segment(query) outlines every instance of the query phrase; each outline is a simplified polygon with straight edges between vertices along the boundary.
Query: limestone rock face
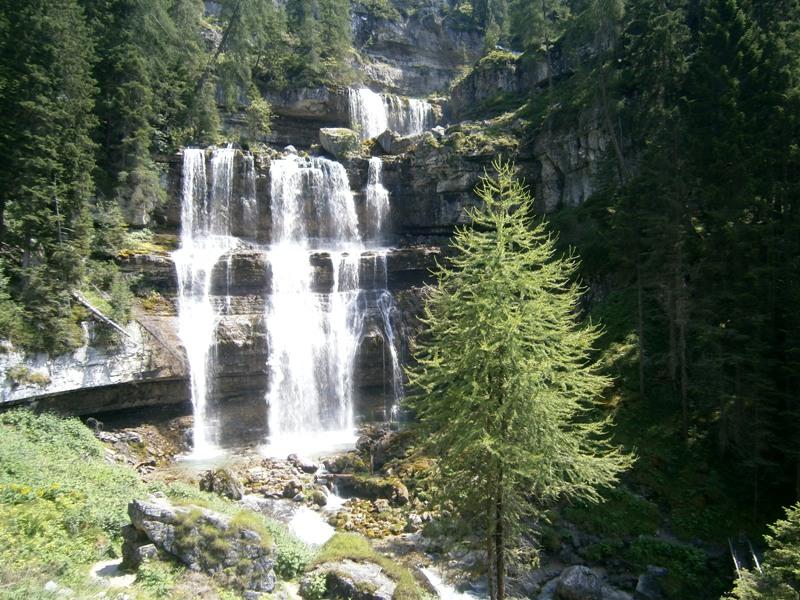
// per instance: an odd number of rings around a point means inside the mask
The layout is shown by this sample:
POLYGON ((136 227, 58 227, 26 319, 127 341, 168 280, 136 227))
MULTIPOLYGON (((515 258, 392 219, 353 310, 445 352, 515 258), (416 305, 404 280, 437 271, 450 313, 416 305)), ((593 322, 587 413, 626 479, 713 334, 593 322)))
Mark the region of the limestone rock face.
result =
POLYGON ((101 328, 90 322, 86 324, 87 337, 85 345, 68 354, 52 357, 45 354, 27 355, 9 347, 0 353, 0 406, 26 402, 38 397, 38 407, 58 409, 62 397, 70 396, 69 402, 64 404, 70 414, 88 414, 101 411, 116 400, 110 390, 115 386, 137 382, 141 387, 137 390, 132 390, 126 400, 128 406, 179 403, 186 397, 180 389, 185 370, 182 356, 164 340, 170 335, 155 332, 145 325, 134 321, 125 327, 126 334, 116 342, 103 337, 101 328), (164 384, 161 389, 152 388, 151 384, 164 384))
MULTIPOLYGON (((258 532, 236 524, 226 515, 195 507, 174 507, 164 499, 152 497, 149 501, 135 500, 129 504, 128 511, 134 529, 160 550, 168 553, 187 565, 189 569, 214 574, 235 571, 235 576, 227 575, 234 580, 228 582, 247 592, 272 592, 275 586, 274 562, 271 549, 265 545, 258 532)), ((132 556, 137 552, 137 541, 132 534, 124 538, 128 548, 123 550, 123 555, 132 556)))
POLYGON ((325 577, 327 597, 354 600, 391 600, 397 584, 384 573, 383 569, 377 564, 366 562, 357 562, 349 560, 324 563, 315 568, 312 572, 306 575, 301 583, 300 591, 301 595, 308 595, 310 584, 314 577, 321 575, 325 577))
POLYGON ((451 122, 463 120, 488 101, 499 96, 520 96, 541 85, 547 78, 547 62, 539 61, 522 64, 521 57, 509 52, 491 53, 479 62, 469 74, 454 87, 447 103, 445 113, 451 122))
POLYGON ((446 14, 449 7, 445 1, 431 3, 423 8, 403 14, 399 11, 392 15, 376 15, 357 3, 353 5, 352 16, 354 42, 364 61, 363 67, 367 84, 371 87, 410 96, 424 96, 436 91, 444 91, 457 75, 461 66, 475 61, 479 57, 483 47, 482 35, 477 32, 470 32, 459 29, 452 18, 448 18, 446 14))
POLYGON ((319 132, 320 143, 324 149, 334 157, 339 158, 359 152, 360 146, 360 138, 356 132, 347 128, 322 128, 319 132))
POLYGON ((596 191, 599 172, 603 163, 611 148, 610 138, 601 126, 600 108, 596 107, 582 112, 576 121, 570 127, 549 132, 540 132, 534 143, 533 154, 540 167, 540 172, 536 179, 535 192, 537 203, 547 212, 552 212, 559 208, 579 205, 596 191))

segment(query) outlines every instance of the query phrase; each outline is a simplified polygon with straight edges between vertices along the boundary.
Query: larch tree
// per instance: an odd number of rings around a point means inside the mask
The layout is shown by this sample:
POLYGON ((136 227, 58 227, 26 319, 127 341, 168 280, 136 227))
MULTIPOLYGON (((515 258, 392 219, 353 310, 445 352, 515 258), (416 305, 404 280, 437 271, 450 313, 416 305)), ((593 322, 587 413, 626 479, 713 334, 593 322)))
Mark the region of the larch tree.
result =
POLYGON ((555 241, 542 224, 531 220, 532 198, 516 178, 512 165, 496 162, 497 178, 485 177, 477 192, 483 206, 470 212, 472 227, 460 229, 452 242, 456 253, 450 266, 440 266, 436 273, 439 282, 431 289, 424 312, 426 331, 415 352, 416 365, 409 370, 410 384, 415 391, 409 400, 432 451, 439 457, 437 477, 441 502, 462 524, 482 535, 486 546, 491 598, 500 600, 506 596, 505 575, 528 518, 540 517, 548 504, 561 498, 600 501, 600 489, 614 484, 619 474, 631 465, 633 458, 611 444, 607 434, 609 420, 596 415, 598 397, 610 382, 591 362, 592 347, 599 333, 596 325, 580 325, 577 307, 582 290, 573 280, 578 265, 574 256, 556 257, 555 241))

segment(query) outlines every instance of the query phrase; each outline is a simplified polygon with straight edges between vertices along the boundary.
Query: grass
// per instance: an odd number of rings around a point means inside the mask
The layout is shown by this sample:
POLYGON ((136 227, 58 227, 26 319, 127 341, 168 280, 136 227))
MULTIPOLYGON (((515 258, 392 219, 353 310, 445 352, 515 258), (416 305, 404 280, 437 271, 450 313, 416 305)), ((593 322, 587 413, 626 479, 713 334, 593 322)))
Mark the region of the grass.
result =
POLYGON ((345 560, 360 562, 369 562, 379 565, 388 576, 397 583, 393 596, 393 600, 416 600, 425 598, 425 594, 418 585, 410 571, 395 561, 379 554, 374 550, 367 539, 359 535, 351 533, 337 533, 322 547, 314 559, 311 566, 316 566, 329 562, 337 562, 345 560))
POLYGON ((120 528, 128 522, 126 508, 129 501, 146 490, 132 469, 105 463, 104 448, 78 419, 62 419, 48 414, 36 415, 23 409, 0 414, 0 562, 3 566, 3 592, 12 597, 29 597, 49 579, 80 589, 86 586, 85 570, 95 561, 117 555, 120 528))
MULTIPOLYGON (((311 558, 311 551, 282 525, 259 514, 244 510, 234 502, 203 492, 185 483, 144 485, 131 467, 106 463, 105 448, 79 420, 17 409, 0 414, 0 596, 5 600, 35 600, 54 597, 44 591, 44 584, 50 579, 72 590, 78 598, 94 598, 101 590, 88 577, 89 567, 96 561, 119 557, 121 527, 129 523, 126 506, 132 499, 147 497, 150 492, 162 491, 177 504, 201 506, 230 515, 232 528, 257 530, 265 544, 275 550, 275 572, 284 580, 295 579, 303 573, 311 558)), ((158 598, 194 598, 187 570, 175 562, 158 560, 139 569, 136 584, 124 592, 134 600, 154 600, 158 598)), ((225 540, 211 539, 210 552, 224 554, 225 540)), ((187 510, 187 529, 199 520, 200 509, 187 510)), ((220 598, 236 598, 230 589, 219 589, 220 598)), ((211 536, 201 523, 197 535, 211 536)))

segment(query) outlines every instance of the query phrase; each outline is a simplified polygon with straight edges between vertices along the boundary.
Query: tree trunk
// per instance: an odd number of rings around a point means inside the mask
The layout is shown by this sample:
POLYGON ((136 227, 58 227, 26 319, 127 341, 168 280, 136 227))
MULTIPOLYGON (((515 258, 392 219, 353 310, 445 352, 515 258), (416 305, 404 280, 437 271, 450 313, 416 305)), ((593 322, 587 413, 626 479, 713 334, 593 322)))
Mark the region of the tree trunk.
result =
POLYGON ((624 185, 629 179, 629 175, 621 144, 616 131, 611 120, 609 106, 608 108, 607 86, 605 66, 601 66, 600 71, 600 83, 602 104, 603 118, 607 132, 611 138, 618 164, 618 175, 620 185, 624 185))
POLYGON ((227 44, 228 39, 238 20, 239 14, 241 8, 242 0, 237 0, 232 13, 231 18, 224 32, 220 42, 213 55, 209 60, 205 68, 195 86, 192 98, 193 100, 204 85, 207 79, 212 67, 215 63, 227 44))
POLYGON ((637 280, 637 322, 638 344, 638 366, 639 388, 640 399, 644 399, 645 393, 645 374, 644 367, 645 355, 644 320, 643 297, 643 288, 641 270, 641 255, 637 254, 636 266, 637 280))
MULTIPOLYGON (((496 592, 497 600, 504 600, 505 596, 505 552, 503 536, 503 522, 502 524, 503 513, 502 491, 498 490, 495 507, 495 536, 494 540, 495 552, 495 562, 496 592)), ((502 470, 499 474, 499 481, 502 487, 502 470)))

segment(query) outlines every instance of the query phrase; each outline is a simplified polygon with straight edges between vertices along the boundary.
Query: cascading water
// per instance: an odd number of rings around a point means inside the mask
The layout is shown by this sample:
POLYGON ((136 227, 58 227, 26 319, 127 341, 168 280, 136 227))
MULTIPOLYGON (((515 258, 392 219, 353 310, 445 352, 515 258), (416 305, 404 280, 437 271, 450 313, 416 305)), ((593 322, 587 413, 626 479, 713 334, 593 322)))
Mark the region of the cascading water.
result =
POLYGON ((423 132, 433 126, 435 120, 432 106, 427 101, 388 94, 382 95, 365 88, 349 89, 349 102, 351 126, 359 131, 362 139, 368 139, 378 136, 388 128, 402 135, 415 135, 423 132))
POLYGON ((358 130, 362 139, 368 139, 378 136, 388 128, 388 121, 386 108, 382 96, 366 88, 349 89, 349 104, 351 125, 358 130))
MULTIPOLYGON (((373 256, 372 282, 374 307, 380 319, 382 333, 384 340, 384 346, 389 352, 392 386, 391 403, 386 412, 393 417, 404 394, 403 375, 395 328, 397 308, 394 298, 388 288, 387 252, 386 248, 375 248, 373 256)), ((373 156, 369 161, 368 181, 365 191, 367 222, 367 235, 370 240, 380 242, 385 234, 387 220, 390 213, 389 193, 382 181, 382 159, 373 156)))
MULTIPOLYGON (((323 158, 292 155, 271 162, 271 244, 261 248, 267 258, 270 287, 264 310, 267 338, 267 402, 269 452, 313 451, 313 444, 326 448, 354 442, 355 361, 366 329, 380 330, 392 372, 390 389, 384 388, 392 406, 402 395, 402 374, 398 341, 394 327, 398 313, 387 283, 387 248, 383 247, 389 213, 389 194, 381 181, 382 160, 370 159, 363 224, 359 219, 346 172, 342 164, 323 158), (367 268, 371 256, 375 267, 367 268)), ((179 281, 179 335, 186 350, 190 374, 190 388, 195 417, 193 459, 213 456, 224 441, 220 408, 209 400, 224 392, 215 383, 215 335, 221 319, 235 314, 241 304, 233 304, 238 251, 252 251, 254 241, 261 236, 255 169, 252 156, 226 148, 210 151, 191 149, 184 150, 181 247, 173 254, 179 281), (219 262, 226 279, 212 282, 212 273, 219 262)))
POLYGON ((235 246, 235 239, 229 236, 233 172, 234 149, 213 149, 211 160, 211 187, 207 181, 205 151, 198 149, 185 149, 183 158, 182 225, 180 249, 173 253, 179 283, 178 332, 186 352, 190 374, 190 389, 195 418, 193 432, 193 456, 200 458, 215 454, 217 445, 216 427, 208 412, 208 402, 211 383, 209 369, 210 356, 218 316, 210 295, 212 271, 218 260, 235 246))
POLYGON ((433 126, 433 110, 431 104, 423 100, 412 98, 407 98, 391 95, 384 95, 384 102, 389 128, 403 135, 417 135, 433 126))
POLYGON ((365 191, 367 221, 366 226, 368 239, 375 240, 380 240, 384 233, 386 221, 390 210, 389 193, 382 183, 382 160, 376 156, 369 160, 368 175, 368 182, 365 191))
POLYGON ((266 320, 270 353, 268 364, 270 378, 267 402, 269 413, 270 446, 275 449, 298 446, 298 433, 308 441, 322 432, 351 432, 353 427, 353 365, 363 322, 363 312, 359 308, 359 260, 363 245, 359 232, 355 205, 344 168, 341 164, 322 158, 303 158, 292 156, 271 162, 271 206, 273 218, 272 245, 268 253, 272 272, 272 293, 267 303, 266 320), (331 294, 315 293, 311 254, 329 253, 333 272, 331 294))

